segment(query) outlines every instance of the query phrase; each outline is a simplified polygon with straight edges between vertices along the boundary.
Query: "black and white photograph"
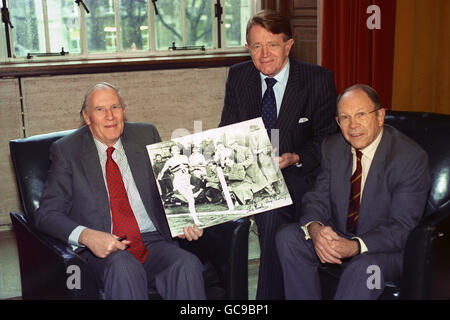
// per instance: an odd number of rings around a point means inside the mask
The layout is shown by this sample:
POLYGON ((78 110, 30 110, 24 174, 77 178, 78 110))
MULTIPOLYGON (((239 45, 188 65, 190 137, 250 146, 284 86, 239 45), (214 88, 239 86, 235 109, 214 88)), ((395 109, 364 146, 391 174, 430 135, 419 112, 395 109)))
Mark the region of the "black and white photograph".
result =
POLYGON ((183 227, 195 225, 204 228, 292 204, 291 198, 280 170, 273 160, 273 148, 261 118, 250 120, 219 128, 204 131, 147 146, 148 152, 170 229, 173 237, 183 233, 183 227))

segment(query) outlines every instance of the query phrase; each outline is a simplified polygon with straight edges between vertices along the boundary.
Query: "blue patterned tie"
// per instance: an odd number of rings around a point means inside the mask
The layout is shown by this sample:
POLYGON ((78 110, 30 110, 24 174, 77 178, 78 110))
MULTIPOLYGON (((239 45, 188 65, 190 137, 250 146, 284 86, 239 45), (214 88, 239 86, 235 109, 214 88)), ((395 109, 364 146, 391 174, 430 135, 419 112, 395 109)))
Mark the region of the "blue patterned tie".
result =
POLYGON ((262 118, 266 128, 268 132, 269 138, 271 137, 271 129, 275 128, 277 119, 277 114, 276 101, 274 92, 273 87, 277 81, 276 79, 267 77, 265 79, 267 86, 267 88, 264 94, 262 101, 262 118))

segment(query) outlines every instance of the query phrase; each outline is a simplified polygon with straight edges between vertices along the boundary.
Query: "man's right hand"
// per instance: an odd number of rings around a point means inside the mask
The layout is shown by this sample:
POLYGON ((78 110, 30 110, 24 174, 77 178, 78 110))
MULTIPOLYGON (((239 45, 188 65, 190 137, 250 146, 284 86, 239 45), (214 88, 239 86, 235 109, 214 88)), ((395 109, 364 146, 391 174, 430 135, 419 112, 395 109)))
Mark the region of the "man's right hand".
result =
POLYGON ((81 232, 78 241, 79 243, 89 248, 97 257, 102 258, 106 258, 110 254, 115 251, 120 250, 125 250, 130 243, 130 240, 117 241, 118 237, 112 234, 87 228, 81 232))
POLYGON ((331 246, 331 242, 341 240, 337 233, 333 231, 331 227, 327 226, 324 226, 316 222, 312 222, 308 227, 308 232, 313 242, 314 247, 317 255, 322 263, 342 264, 340 259, 342 258, 339 252, 338 252, 331 246))

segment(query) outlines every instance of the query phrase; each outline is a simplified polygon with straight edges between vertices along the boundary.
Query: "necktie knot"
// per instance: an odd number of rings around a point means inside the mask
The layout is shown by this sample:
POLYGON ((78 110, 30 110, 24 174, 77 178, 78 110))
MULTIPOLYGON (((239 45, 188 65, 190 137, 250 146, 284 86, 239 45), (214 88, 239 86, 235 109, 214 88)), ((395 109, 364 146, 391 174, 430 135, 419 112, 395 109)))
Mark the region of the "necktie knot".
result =
POLYGON ((360 162, 362 157, 362 153, 359 149, 355 149, 357 160, 357 161, 359 160, 360 162))
POLYGON ((268 88, 274 88, 272 87, 276 84, 277 80, 274 78, 272 78, 266 77, 265 80, 266 83, 268 88))
POLYGON ((109 159, 110 157, 112 160, 112 153, 114 152, 115 148, 113 147, 108 147, 106 151, 107 151, 107 155, 109 159))

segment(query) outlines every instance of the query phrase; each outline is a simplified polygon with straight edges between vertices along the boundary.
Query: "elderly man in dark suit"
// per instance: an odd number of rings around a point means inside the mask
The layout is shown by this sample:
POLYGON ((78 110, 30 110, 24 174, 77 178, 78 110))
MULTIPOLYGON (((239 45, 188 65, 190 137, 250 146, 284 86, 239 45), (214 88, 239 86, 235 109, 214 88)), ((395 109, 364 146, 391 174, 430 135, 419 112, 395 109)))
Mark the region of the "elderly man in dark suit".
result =
POLYGON ((263 10, 251 18, 247 26, 247 47, 251 55, 252 60, 231 67, 228 75, 224 105, 220 126, 227 125, 254 118, 262 117, 276 151, 280 156, 276 157, 294 202, 294 206, 256 215, 255 218, 258 228, 261 253, 257 295, 257 299, 283 299, 283 283, 274 240, 276 231, 281 224, 295 221, 301 213, 301 199, 304 192, 313 182, 317 174, 320 157, 320 144, 324 137, 336 130, 336 124, 333 119, 336 91, 332 73, 319 66, 300 62, 288 57, 294 42, 289 20, 275 11, 263 10))
MULTIPOLYGON (((180 248, 171 237, 145 146, 160 141, 160 137, 155 127, 150 124, 125 122, 126 106, 117 89, 105 82, 92 87, 87 93, 80 113, 86 124, 72 134, 57 141, 51 147, 50 155, 52 164, 36 216, 36 227, 46 233, 72 245, 87 261, 94 271, 107 299, 148 299, 148 285, 154 286, 164 299, 204 299, 205 295, 201 264, 196 256, 180 248)), ((202 230, 196 226, 185 228, 183 236, 192 241, 202 236, 202 230)))
POLYGON ((364 85, 355 85, 343 91, 337 101, 337 120, 342 131, 325 139, 322 145, 321 171, 312 190, 304 195, 303 202, 304 213, 299 223, 286 226, 278 232, 276 242, 283 270, 287 299, 321 299, 319 278, 317 269, 320 263, 335 265, 342 272, 334 299, 377 299, 383 291, 385 281, 398 279, 402 270, 402 258, 408 234, 418 223, 423 213, 430 183, 427 154, 413 141, 394 128, 384 125, 385 110, 381 106, 379 96, 371 87, 364 85))

